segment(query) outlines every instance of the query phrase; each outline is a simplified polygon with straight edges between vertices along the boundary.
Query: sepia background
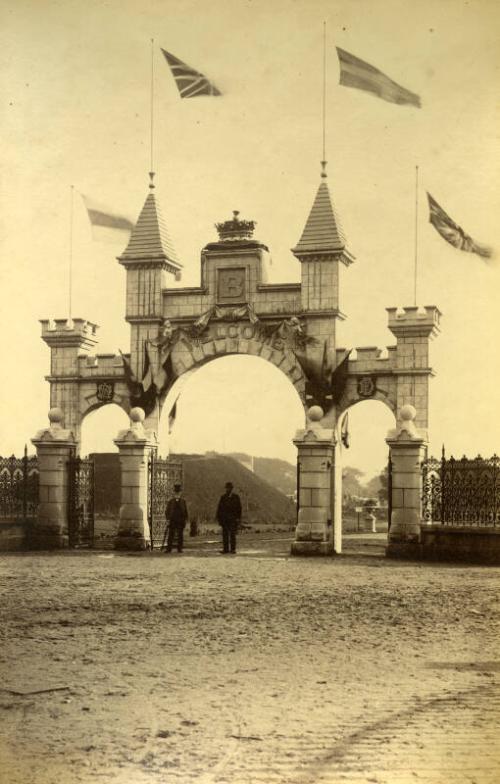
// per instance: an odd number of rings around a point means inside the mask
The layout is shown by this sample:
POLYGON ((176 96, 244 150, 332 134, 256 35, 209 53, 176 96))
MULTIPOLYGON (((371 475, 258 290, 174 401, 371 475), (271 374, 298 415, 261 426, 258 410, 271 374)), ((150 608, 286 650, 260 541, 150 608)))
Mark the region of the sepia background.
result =
MULTIPOLYGON (((430 411, 431 451, 490 455, 498 449, 499 317, 500 263, 453 249, 429 226, 425 190, 476 240, 493 246, 500 259, 498 136, 499 10, 496 0, 419 0, 340 0, 334 3, 312 0, 110 1, 0 0, 1 28, 2 172, 0 197, 1 309, 0 454, 17 453, 47 421, 49 352, 40 339, 39 318, 67 317, 71 184, 75 189, 73 245, 73 314, 100 324, 98 352, 128 351, 129 332, 124 320, 125 274, 114 258, 126 247, 126 235, 108 244, 93 238, 80 192, 136 219, 146 196, 149 170, 150 38, 155 38, 155 163, 158 199, 184 269, 182 285, 198 284, 200 248, 216 238, 214 223, 229 218, 234 208, 257 223, 256 236, 271 248, 270 282, 300 280, 299 263, 290 252, 300 236, 319 182, 322 136, 321 121, 323 20, 327 22, 327 156, 331 192, 356 263, 342 274, 341 308, 349 317, 340 327, 340 346, 390 345, 395 341, 386 327, 386 307, 413 304, 415 165, 420 167, 418 235, 418 305, 436 304, 443 312, 442 333, 431 348, 436 377, 431 384, 430 411), (422 97, 422 108, 392 105, 363 92, 339 86, 335 44, 357 55, 422 97), (182 100, 159 49, 160 45, 208 76, 224 95, 182 100)), ((180 451, 239 451, 294 460, 293 435, 303 418, 300 402, 284 377, 258 359, 236 357, 213 363, 190 378, 181 398, 170 448, 180 451)), ((382 404, 363 403, 351 412, 352 447, 348 460, 370 475, 382 469, 387 451, 383 438, 393 418, 382 404)), ((84 450, 112 449, 111 438, 127 421, 117 408, 84 425, 84 450)))

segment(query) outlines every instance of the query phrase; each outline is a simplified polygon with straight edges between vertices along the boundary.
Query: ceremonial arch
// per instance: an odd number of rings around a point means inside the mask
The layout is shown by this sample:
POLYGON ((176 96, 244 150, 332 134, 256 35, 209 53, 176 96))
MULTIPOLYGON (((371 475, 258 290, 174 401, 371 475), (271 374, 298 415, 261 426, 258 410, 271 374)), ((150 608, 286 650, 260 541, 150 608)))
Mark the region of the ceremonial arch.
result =
MULTIPOLYGON (((292 551, 296 554, 329 554, 341 552, 341 441, 338 427, 344 413, 360 400, 381 400, 395 415, 396 428, 388 442, 395 455, 420 460, 426 445, 428 421, 429 341, 438 331, 440 313, 436 307, 388 308, 388 326, 397 343, 382 350, 375 347, 344 348, 338 345, 337 326, 345 317, 340 308, 340 271, 354 261, 339 223, 324 172, 302 235, 291 252, 302 268, 299 283, 268 283, 269 248, 255 236, 255 222, 241 219, 236 211, 230 219, 216 225, 218 237, 201 249, 200 286, 185 288, 178 286, 183 266, 177 257, 157 202, 153 182, 124 252, 117 258, 126 271, 126 319, 130 326, 130 351, 119 355, 90 354, 97 342, 97 325, 83 319, 42 321, 42 338, 51 349, 49 426, 35 437, 40 463, 40 506, 33 539, 35 546, 66 546, 67 539, 68 460, 79 452, 82 419, 99 406, 116 403, 130 416, 130 428, 120 432, 115 441, 120 452, 122 505, 116 547, 141 550, 149 546, 147 456, 158 450, 159 421, 164 408, 171 410, 184 379, 199 367, 222 356, 238 354, 260 357, 277 367, 293 385, 304 406, 304 426, 293 439, 298 451, 298 521, 292 551)), ((394 478, 401 493, 394 497, 391 536, 396 546, 416 541, 420 498, 403 460, 394 478)))

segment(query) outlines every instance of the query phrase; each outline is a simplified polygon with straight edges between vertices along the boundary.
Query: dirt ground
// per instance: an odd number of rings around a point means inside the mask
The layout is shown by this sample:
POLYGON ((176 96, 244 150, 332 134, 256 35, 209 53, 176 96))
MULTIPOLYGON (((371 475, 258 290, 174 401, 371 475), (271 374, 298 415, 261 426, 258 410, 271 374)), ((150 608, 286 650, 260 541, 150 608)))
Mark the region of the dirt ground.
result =
POLYGON ((382 556, 382 536, 349 536, 347 554, 331 559, 290 558, 285 533, 271 541, 249 535, 240 537, 238 556, 220 556, 218 543, 189 540, 184 555, 77 552, 1 555, 0 560, 1 611, 0 690, 0 779, 3 784, 190 784, 334 784, 341 782, 456 784, 492 784, 500 781, 500 741, 499 568, 389 561, 382 556))

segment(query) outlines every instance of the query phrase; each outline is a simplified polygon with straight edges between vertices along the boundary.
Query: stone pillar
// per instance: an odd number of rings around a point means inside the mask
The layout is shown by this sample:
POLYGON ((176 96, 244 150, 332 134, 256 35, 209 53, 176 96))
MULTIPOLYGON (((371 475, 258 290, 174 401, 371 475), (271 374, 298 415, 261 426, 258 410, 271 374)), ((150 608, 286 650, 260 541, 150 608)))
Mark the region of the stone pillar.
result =
POLYGON ((415 426, 414 422, 417 412, 412 405, 404 405, 400 412, 400 426, 390 433, 386 440, 391 450, 392 472, 392 511, 389 538, 386 554, 390 557, 418 557, 420 553, 420 537, 422 480, 421 465, 424 458, 427 443, 415 426))
POLYGON ((321 427, 319 423, 324 414, 320 406, 313 406, 308 412, 308 427, 297 432, 294 442, 298 450, 298 459, 300 468, 298 493, 299 501, 298 521, 291 551, 293 555, 329 555, 334 553, 332 517, 333 502, 332 495, 332 468, 334 461, 334 450, 335 446, 333 430, 321 427))
POLYGON ((63 413, 60 408, 55 407, 50 409, 48 416, 50 424, 49 428, 39 431, 32 441, 37 450, 39 475, 39 503, 36 520, 29 538, 29 547, 33 549, 46 549, 63 548, 68 546, 68 483, 69 471, 68 464, 70 456, 75 453, 76 443, 73 433, 62 427, 63 413))
POLYGON ((115 542, 115 549, 124 550, 144 550, 150 548, 150 533, 148 519, 148 461, 151 451, 155 446, 154 435, 149 431, 145 430, 143 424, 145 417, 144 411, 140 408, 133 408, 130 413, 131 424, 129 428, 120 432, 118 436, 114 441, 119 450, 121 471, 121 501, 118 532, 115 542))
POLYGON ((342 450, 341 443, 338 441, 334 444, 333 463, 331 471, 332 492, 333 502, 332 506, 333 514, 333 547, 335 554, 342 554, 342 529, 343 525, 342 510, 342 467, 343 463, 341 454, 342 450))

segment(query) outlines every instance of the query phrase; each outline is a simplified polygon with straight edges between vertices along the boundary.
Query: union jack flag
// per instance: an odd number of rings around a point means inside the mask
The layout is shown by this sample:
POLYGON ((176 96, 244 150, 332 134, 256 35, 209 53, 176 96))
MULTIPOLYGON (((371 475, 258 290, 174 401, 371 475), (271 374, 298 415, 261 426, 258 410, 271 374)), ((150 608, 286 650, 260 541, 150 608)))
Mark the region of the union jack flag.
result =
POLYGON ((464 251, 475 253, 485 258, 490 258, 492 254, 491 249, 476 242, 458 225, 452 220, 429 193, 427 193, 430 213, 429 216, 429 221, 443 238, 454 247, 464 251))
POLYGON ((218 96, 222 94, 215 85, 211 82, 202 74, 162 48, 161 50, 176 82, 181 98, 189 98, 203 95, 218 96))

